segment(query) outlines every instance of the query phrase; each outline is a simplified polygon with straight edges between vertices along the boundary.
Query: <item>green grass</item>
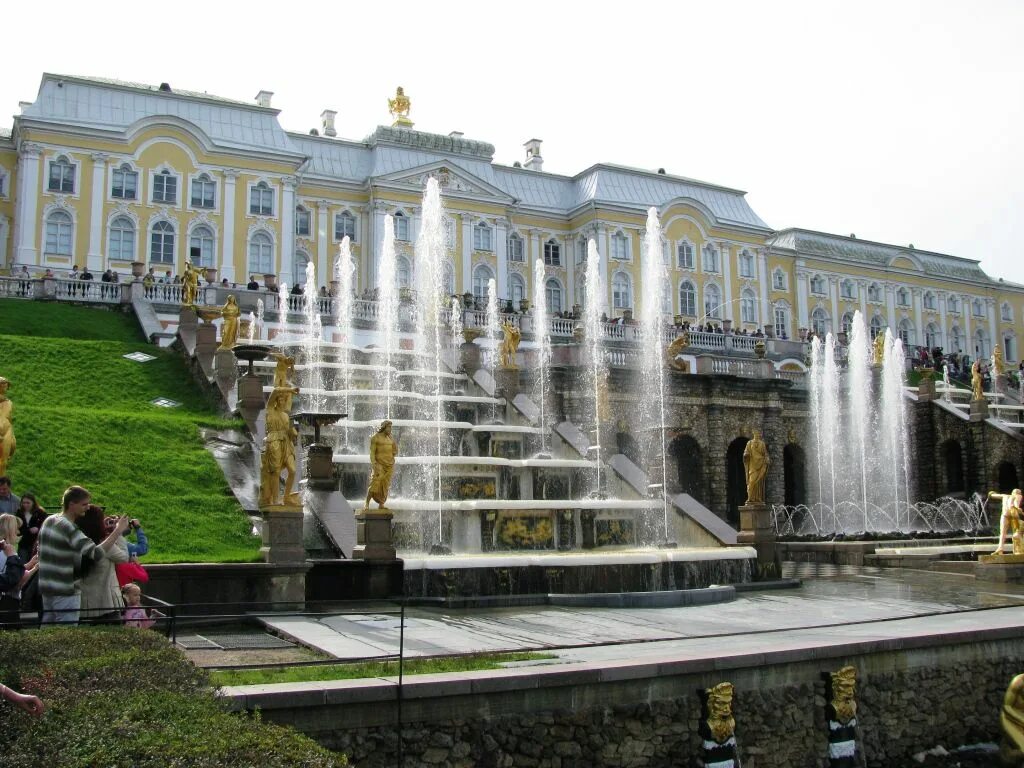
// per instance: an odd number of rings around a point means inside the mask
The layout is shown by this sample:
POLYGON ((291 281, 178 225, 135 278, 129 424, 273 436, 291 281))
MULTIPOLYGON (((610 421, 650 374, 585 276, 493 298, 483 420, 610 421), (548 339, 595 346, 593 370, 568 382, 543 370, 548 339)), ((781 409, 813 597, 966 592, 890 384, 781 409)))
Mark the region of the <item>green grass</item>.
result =
POLYGON ((212 402, 194 382, 179 353, 156 348, 140 339, 132 318, 108 310, 9 300, 0 302, 0 375, 10 379, 17 451, 8 468, 16 492, 32 491, 49 510, 58 511, 61 492, 71 483, 89 487, 95 501, 112 511, 140 518, 150 539, 150 552, 144 562, 250 562, 258 557, 259 542, 215 461, 202 445, 199 427, 238 427, 238 423, 220 418, 212 402), (163 409, 149 402, 160 395, 182 403, 177 409, 163 409), (142 364, 123 358, 124 354, 140 350, 157 358, 142 364), (102 340, 84 340, 86 332, 102 336, 102 340), (78 338, 61 338, 65 332, 78 334, 78 338), (24 327, 32 335, 18 335, 24 327))
MULTIPOLYGON (((398 676, 397 661, 286 667, 271 667, 247 670, 223 670, 210 672, 211 682, 219 686, 357 679, 376 677, 398 676)), ((523 652, 517 653, 477 655, 404 660, 403 675, 411 675, 500 669, 509 662, 552 659, 557 657, 552 654, 523 652)))

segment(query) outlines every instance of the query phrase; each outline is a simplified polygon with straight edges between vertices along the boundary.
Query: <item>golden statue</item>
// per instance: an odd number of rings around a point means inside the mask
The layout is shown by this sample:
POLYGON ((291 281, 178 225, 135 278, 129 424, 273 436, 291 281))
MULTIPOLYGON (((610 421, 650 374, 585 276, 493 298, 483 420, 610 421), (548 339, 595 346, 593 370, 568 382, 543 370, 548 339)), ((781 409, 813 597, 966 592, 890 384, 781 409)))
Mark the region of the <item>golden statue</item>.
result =
POLYGON ((723 744, 735 734, 735 720, 732 713, 732 704, 734 689, 732 683, 724 682, 704 691, 707 695, 707 717, 706 724, 711 737, 719 744, 723 744))
POLYGON ((1014 555, 1024 554, 1024 511, 1022 505, 1024 498, 1021 489, 1013 489, 1010 494, 1001 494, 991 490, 986 498, 1001 500, 1000 530, 999 541, 993 554, 1001 554, 1008 530, 1011 536, 1012 551, 1014 555))
POLYGON ((504 337, 499 346, 500 364, 503 369, 516 369, 516 355, 519 344, 521 340, 521 330, 507 319, 501 326, 504 337))
POLYGON ((225 349, 229 350, 237 343, 239 328, 239 320, 241 313, 235 295, 229 295, 221 310, 221 315, 223 319, 223 323, 221 327, 221 343, 219 349, 225 349))
POLYGON ((856 681, 856 669, 851 666, 845 666, 836 672, 830 673, 831 689, 832 698, 830 703, 836 717, 836 721, 845 726, 851 722, 856 716, 856 703, 855 699, 856 681))
POLYGON ((182 282, 182 306, 194 306, 198 297, 199 285, 199 279, 204 270, 193 266, 190 260, 186 260, 185 265, 185 270, 182 282))
POLYGON ((880 367, 884 362, 885 340, 885 333, 881 331, 875 336, 873 343, 873 364, 880 367))
POLYGON ((405 95, 403 87, 399 86, 393 99, 388 99, 388 104, 389 110, 394 120, 393 127, 411 128, 413 123, 408 116, 411 106, 411 100, 405 95))
POLYGON ((688 361, 676 359, 690 345, 689 331, 685 330, 668 345, 665 351, 665 359, 668 366, 672 369, 688 373, 689 371, 689 365, 688 361))
POLYGON ((395 461, 398 454, 398 447, 391 435, 392 425, 391 420, 384 420, 375 434, 370 438, 369 455, 371 467, 371 475, 365 503, 364 510, 369 510, 370 499, 377 502, 379 509, 383 510, 388 496, 394 470, 395 461))
POLYGON ((771 463, 766 445, 761 438, 760 430, 754 428, 751 439, 747 444, 743 453, 743 461, 746 475, 747 495, 746 504, 765 504, 765 485, 768 469, 771 463))
POLYGON ((983 390, 983 381, 981 369, 981 364, 979 360, 975 360, 971 367, 972 402, 982 402, 985 400, 983 390))
POLYGON ((273 382, 274 388, 294 386, 291 382, 295 363, 294 358, 278 353, 273 353, 276 360, 276 364, 273 382))
POLYGON ((1000 723, 1002 731, 1002 740, 999 753, 1000 760, 1003 765, 1024 765, 1024 673, 1013 678, 1005 693, 1003 705, 1000 716, 1000 723))
POLYGON ((1002 376, 1005 372, 1003 353, 1001 348, 998 345, 994 347, 992 355, 992 375, 995 377, 1002 376))
POLYGON ((301 503, 297 493, 293 492, 296 476, 296 454, 295 442, 298 436, 298 430, 293 426, 290 413, 293 395, 299 393, 299 387, 276 387, 271 394, 266 407, 265 435, 261 465, 261 486, 259 503, 261 507, 278 504, 280 488, 280 475, 283 470, 286 474, 285 488, 281 503, 288 506, 296 506, 301 503))
POLYGON ((10 384, 9 380, 0 375, 0 476, 7 475, 7 466, 16 451, 16 441, 13 429, 12 419, 13 405, 7 395, 10 384))

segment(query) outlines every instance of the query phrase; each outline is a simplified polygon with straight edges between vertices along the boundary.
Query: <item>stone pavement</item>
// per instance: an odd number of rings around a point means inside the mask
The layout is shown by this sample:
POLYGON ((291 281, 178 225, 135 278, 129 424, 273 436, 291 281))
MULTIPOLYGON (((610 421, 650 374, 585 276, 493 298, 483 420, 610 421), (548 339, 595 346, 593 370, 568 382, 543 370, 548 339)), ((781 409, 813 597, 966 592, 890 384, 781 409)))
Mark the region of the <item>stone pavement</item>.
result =
MULTIPOLYGON (((534 607, 457 610, 438 608, 411 608, 406 611, 405 655, 409 657, 525 650, 557 651, 559 662, 610 662, 675 653, 703 655, 717 648, 796 642, 805 647, 836 642, 837 636, 859 640, 941 632, 943 627, 958 630, 1020 620, 1024 611, 988 611, 983 609, 1024 606, 1024 587, 978 582, 969 576, 908 570, 787 564, 783 575, 804 579, 801 588, 742 592, 733 603, 658 609, 534 607)), ((341 660, 398 654, 399 621, 396 615, 368 614, 315 617, 264 616, 266 627, 341 660)))

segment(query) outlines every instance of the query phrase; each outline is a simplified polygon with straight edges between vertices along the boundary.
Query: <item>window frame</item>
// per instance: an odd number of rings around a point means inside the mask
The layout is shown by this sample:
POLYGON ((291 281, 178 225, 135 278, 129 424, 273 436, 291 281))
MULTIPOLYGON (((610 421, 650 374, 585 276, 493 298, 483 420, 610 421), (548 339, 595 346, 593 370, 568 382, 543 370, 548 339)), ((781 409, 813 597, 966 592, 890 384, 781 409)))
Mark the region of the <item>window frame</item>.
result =
POLYGON ((494 228, 482 221, 474 225, 473 230, 473 250, 477 251, 490 252, 494 252, 494 228))
POLYGON ((780 267, 776 267, 772 272, 772 290, 778 292, 788 292, 788 273, 780 267), (775 279, 777 278, 782 278, 779 280, 775 279))
POLYGON ((168 168, 162 168, 153 172, 152 177, 151 203, 158 205, 177 206, 179 202, 178 194, 180 177, 175 172, 168 168), (173 190, 173 197, 169 200, 167 193, 169 185, 173 190), (158 182, 160 182, 161 191, 158 198, 158 182))
POLYGON ((266 181, 261 180, 249 186, 249 195, 248 216, 273 217, 276 208, 275 191, 266 181), (259 197, 254 199, 254 195, 259 197))
POLYGON ((67 194, 72 195, 76 194, 78 164, 69 155, 62 153, 48 160, 46 191, 53 194, 67 194), (57 166, 62 169, 55 188, 54 184, 54 170, 57 166))
POLYGON ((312 215, 310 210, 301 204, 296 204, 295 209, 295 237, 311 237, 312 227, 312 215), (306 226, 304 232, 300 228, 300 224, 304 219, 306 226))
POLYGON ((751 289, 747 288, 741 292, 740 305, 741 323, 757 324, 757 296, 751 289))
POLYGON ((152 224, 149 233, 149 241, 147 251, 148 260, 150 264, 176 265, 177 229, 174 223, 162 218, 152 224), (169 252, 170 258, 166 260, 162 258, 154 258, 154 254, 159 253, 161 257, 169 252), (156 248, 159 236, 160 247, 156 248))
POLYGON ((48 212, 45 217, 44 224, 43 253, 47 255, 73 257, 74 253, 75 225, 75 217, 68 211, 58 208, 48 212), (53 239, 55 244, 54 249, 50 249, 51 235, 51 225, 56 227, 53 239), (59 215, 65 220, 59 221, 53 220, 59 215), (61 227, 66 227, 66 232, 62 231, 61 227), (61 249, 63 248, 66 241, 66 250, 61 249))
POLYGON ((708 318, 721 319, 723 295, 721 288, 716 283, 711 283, 704 286, 703 293, 703 299, 704 317, 708 318), (711 293, 715 295, 717 302, 714 306, 710 306, 709 300, 711 293))
POLYGON ((482 263, 478 263, 473 268, 471 275, 471 279, 472 283, 471 288, 473 296, 478 299, 482 299, 486 300, 488 296, 488 281, 496 278, 495 272, 488 264, 482 263))
POLYGON ((754 279, 756 269, 754 257, 748 250, 742 249, 738 256, 738 265, 739 275, 741 278, 754 279))
POLYGON ((189 207, 198 210, 215 210, 217 207, 217 183, 209 173, 203 171, 190 179, 190 184, 189 207), (196 202, 196 184, 200 185, 200 193, 199 203, 196 202), (208 206, 206 203, 206 197, 207 187, 210 187, 210 201, 208 206))
POLYGON ((695 284, 691 280, 685 279, 680 282, 678 291, 679 303, 679 314, 689 317, 697 317, 697 289, 695 284), (684 293, 688 294, 688 303, 684 299, 684 293), (686 291, 687 286, 690 288, 686 291))
POLYGON ((188 242, 189 248, 189 255, 190 261, 194 241, 197 237, 200 238, 200 256, 198 261, 193 261, 194 266, 205 268, 215 268, 217 264, 216 259, 216 234, 211 226, 204 224, 199 224, 190 229, 188 242), (205 240, 209 240, 209 248, 208 259, 204 256, 203 248, 205 240), (197 234, 202 231, 208 232, 208 237, 197 234))
POLYGON ((247 272, 250 274, 271 274, 274 272, 275 260, 275 244, 273 236, 264 230, 260 229, 252 234, 247 245, 247 272), (260 259, 259 268, 254 267, 253 258, 253 246, 259 246, 260 251, 256 257, 260 259), (264 245, 269 245, 269 255, 265 254, 262 249, 264 245), (269 268, 263 268, 265 257, 269 258, 269 268))
POLYGON ((562 266, 561 261, 561 248, 559 243, 552 237, 547 239, 544 244, 543 251, 543 257, 545 266, 551 266, 558 267, 562 266))
POLYGON ((678 242, 676 251, 677 263, 678 268, 692 271, 696 269, 695 251, 694 244, 687 240, 678 242))
POLYGON ((134 221, 129 217, 122 214, 113 217, 108 225, 107 260, 124 261, 135 261, 136 259, 138 229, 134 221), (125 241, 130 244, 130 253, 128 258, 123 257, 125 241), (115 232, 119 233, 118 240, 117 256, 115 256, 114 236, 115 232), (130 229, 117 225, 122 221, 127 223, 130 229), (126 240, 125 233, 130 231, 131 237, 126 240))
POLYGON ((613 310, 625 310, 633 308, 633 299, 632 280, 629 274, 620 270, 613 272, 611 284, 612 294, 612 306, 613 310), (624 290, 619 287, 624 285, 624 290))
POLYGON ((356 216, 348 209, 335 213, 333 223, 333 235, 335 242, 341 242, 347 234, 351 243, 357 242, 356 235, 356 216), (344 220, 351 223, 351 234, 345 231, 345 226, 339 227, 339 223, 344 220))
POLYGON ((410 242, 411 236, 411 218, 402 211, 398 210, 392 216, 394 237, 397 242, 410 242))
POLYGON ((111 170, 110 198, 114 200, 131 201, 137 201, 139 198, 139 172, 134 168, 128 162, 124 162, 111 170), (132 184, 131 197, 126 194, 127 187, 127 180, 130 175, 133 179, 132 184), (119 173, 121 177, 121 194, 118 194, 118 177, 119 173))
POLYGON ((630 244, 628 236, 623 231, 617 231, 610 237, 610 247, 612 260, 622 262, 631 261, 630 244))
POLYGON ((506 244, 508 259, 510 261, 520 263, 525 263, 525 241, 518 233, 513 231, 508 234, 506 244), (518 245, 518 256, 516 253, 516 245, 518 245))
POLYGON ((712 244, 706 243, 702 250, 702 269, 704 273, 721 274, 721 254, 719 250, 715 248, 712 244))
POLYGON ((559 313, 563 311, 564 289, 560 281, 553 277, 549 277, 545 279, 544 289, 548 313, 559 313))

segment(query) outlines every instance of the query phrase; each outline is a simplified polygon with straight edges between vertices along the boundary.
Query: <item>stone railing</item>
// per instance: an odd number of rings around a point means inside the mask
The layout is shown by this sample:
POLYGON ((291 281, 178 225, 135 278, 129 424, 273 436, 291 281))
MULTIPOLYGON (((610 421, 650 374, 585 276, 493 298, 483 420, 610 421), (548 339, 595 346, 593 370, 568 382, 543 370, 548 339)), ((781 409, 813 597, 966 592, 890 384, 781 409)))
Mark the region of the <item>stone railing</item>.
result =
POLYGON ((78 280, 57 279, 53 281, 55 288, 55 298, 60 301, 79 301, 95 303, 120 303, 122 299, 122 289, 128 284, 116 283, 106 283, 94 280, 78 280))
POLYGON ((41 289, 41 281, 30 279, 7 277, 0 277, 0 298, 35 298, 37 288, 41 289))

